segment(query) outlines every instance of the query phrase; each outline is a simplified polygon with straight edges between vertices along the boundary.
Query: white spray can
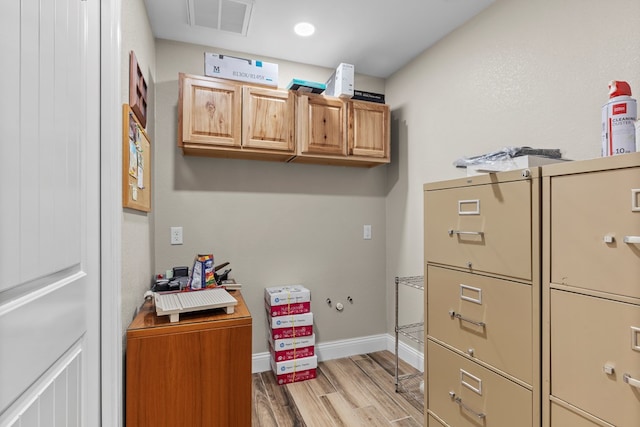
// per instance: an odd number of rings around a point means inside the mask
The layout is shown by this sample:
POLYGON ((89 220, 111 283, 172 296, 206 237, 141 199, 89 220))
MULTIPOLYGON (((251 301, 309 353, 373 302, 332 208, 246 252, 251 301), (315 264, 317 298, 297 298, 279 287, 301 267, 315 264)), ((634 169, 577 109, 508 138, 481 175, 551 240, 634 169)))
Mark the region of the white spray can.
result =
POLYGON ((623 81, 611 81, 609 84, 609 93, 610 101, 602 107, 602 157, 633 152, 636 152, 636 137, 635 124, 637 117, 637 104, 635 99, 631 98, 631 89, 628 83, 623 81))

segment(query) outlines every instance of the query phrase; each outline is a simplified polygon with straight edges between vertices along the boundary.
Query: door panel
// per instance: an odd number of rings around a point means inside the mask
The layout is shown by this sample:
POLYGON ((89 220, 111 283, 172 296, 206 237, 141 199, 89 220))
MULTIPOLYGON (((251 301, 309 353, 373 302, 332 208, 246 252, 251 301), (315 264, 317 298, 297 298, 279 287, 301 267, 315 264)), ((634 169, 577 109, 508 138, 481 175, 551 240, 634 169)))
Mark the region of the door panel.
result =
POLYGON ((99 130, 99 2, 75 0, 40 1, 34 0, 6 0, 0 10, 0 37, 3 41, 0 87, 0 126, 4 139, 0 147, 0 271, 0 386, 0 425, 52 425, 52 413, 60 426, 99 425, 99 317, 100 313, 99 252, 100 149, 99 130))

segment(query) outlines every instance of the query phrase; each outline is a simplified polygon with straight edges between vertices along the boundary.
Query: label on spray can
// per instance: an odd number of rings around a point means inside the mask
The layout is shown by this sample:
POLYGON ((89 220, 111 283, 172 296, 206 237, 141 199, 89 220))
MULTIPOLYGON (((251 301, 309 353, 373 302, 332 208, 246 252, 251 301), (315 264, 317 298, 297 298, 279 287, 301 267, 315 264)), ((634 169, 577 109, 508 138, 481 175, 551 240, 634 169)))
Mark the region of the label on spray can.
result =
POLYGON ((611 156, 619 154, 630 153, 636 151, 636 137, 635 122, 637 118, 637 104, 635 99, 631 98, 631 90, 629 86, 626 82, 616 81, 609 82, 610 101, 602 107, 602 156, 611 156))

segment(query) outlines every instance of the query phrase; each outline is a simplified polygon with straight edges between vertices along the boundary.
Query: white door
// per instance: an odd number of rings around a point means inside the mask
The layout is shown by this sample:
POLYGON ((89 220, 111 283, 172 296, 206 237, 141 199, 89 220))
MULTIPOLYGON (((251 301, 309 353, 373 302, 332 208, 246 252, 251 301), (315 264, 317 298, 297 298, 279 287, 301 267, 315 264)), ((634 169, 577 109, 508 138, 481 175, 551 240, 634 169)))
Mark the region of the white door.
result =
POLYGON ((100 216, 100 144, 99 121, 100 91, 99 60, 100 0, 1 0, 0 5, 0 195, 0 426, 100 426, 100 216))

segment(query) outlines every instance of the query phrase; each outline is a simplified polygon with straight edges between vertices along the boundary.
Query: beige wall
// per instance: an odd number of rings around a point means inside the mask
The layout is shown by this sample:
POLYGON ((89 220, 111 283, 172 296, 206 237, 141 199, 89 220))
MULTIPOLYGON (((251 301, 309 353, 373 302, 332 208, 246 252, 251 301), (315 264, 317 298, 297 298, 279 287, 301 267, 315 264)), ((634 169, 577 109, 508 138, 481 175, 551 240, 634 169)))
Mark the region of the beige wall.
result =
MULTIPOLYGON (((392 108, 394 159, 389 171, 386 224, 387 242, 386 250, 387 284, 393 274, 421 274, 423 267, 423 183, 464 176, 464 170, 454 168, 451 163, 459 157, 482 154, 508 146, 529 146, 537 148, 560 148, 566 158, 577 160, 600 157, 600 111, 607 98, 607 82, 613 79, 629 81, 636 96, 640 93, 640 3, 636 0, 537 0, 497 0, 494 5, 434 46, 386 81, 386 97, 392 108)), ((387 306, 388 331, 392 332, 393 294, 389 286, 387 306)), ((411 310, 422 311, 421 303, 416 301, 411 310)))
MULTIPOLYGON (((266 329, 263 298, 264 287, 288 284, 302 284, 310 289, 318 343, 385 333, 385 192, 386 166, 370 169, 192 157, 185 157, 177 147, 178 72, 204 74, 204 52, 233 53, 202 46, 157 40, 156 131, 154 150, 156 171, 154 184, 155 258, 157 270, 162 271, 176 265, 190 265, 197 253, 213 253, 216 265, 229 260, 233 278, 243 285, 243 294, 253 315, 253 353, 267 352, 266 329), (172 247, 169 243, 170 226, 183 226, 184 245, 172 247), (325 305, 326 298, 343 302, 347 308, 341 313, 325 305), (364 224, 372 224, 373 240, 365 241, 362 237, 364 224), (353 297, 354 305, 346 302, 347 295, 353 297)), ((324 82, 332 70, 265 58, 259 59, 279 63, 279 84, 285 87, 293 77, 324 82)), ((379 79, 357 76, 356 85, 364 90, 382 92, 385 84, 379 79)))
MULTIPOLYGON (((122 304, 121 308, 123 335, 138 307, 142 304, 144 291, 149 288, 153 270, 154 259, 153 248, 153 213, 149 214, 131 209, 123 209, 122 224, 122 287, 121 294, 122 304)), ((154 116, 155 112, 154 103, 155 72, 156 64, 155 43, 148 20, 143 0, 122 1, 122 30, 121 61, 122 103, 129 103, 129 51, 134 51, 148 85, 148 106, 147 129, 152 142, 154 139, 154 116)), ((152 199, 152 212, 155 207, 152 199)))
MULTIPOLYGON (((565 157, 577 160, 600 156, 600 109, 607 96, 607 82, 612 79, 628 80, 637 95, 640 91, 640 3, 635 0, 576 0, 558 1, 497 0, 494 5, 434 46, 386 81, 357 75, 357 85, 366 91, 385 92, 392 109, 392 165, 367 170, 338 167, 184 157, 176 147, 177 121, 177 72, 203 74, 203 52, 235 53, 207 47, 157 40, 155 52, 146 20, 140 29, 142 0, 124 3, 123 56, 133 47, 140 61, 149 67, 150 85, 155 86, 154 185, 153 215, 147 216, 125 211, 123 221, 123 326, 127 325, 152 274, 179 264, 190 265, 195 252, 213 252, 217 263, 231 261, 232 275, 245 285, 244 293, 254 317, 253 353, 266 351, 262 293, 265 286, 299 282, 311 288, 319 342, 393 332, 393 276, 423 274, 422 183, 465 175, 451 163, 461 156, 482 154, 506 146, 561 148, 565 157), (344 301, 349 294, 356 303, 340 315, 327 307, 323 300, 344 301), (169 246, 169 226, 184 226, 184 246, 169 246), (362 241, 362 224, 373 224, 373 241, 362 241)), ((294 77, 322 81, 331 70, 272 59, 280 65, 280 87, 294 77)), ((401 320, 412 321, 422 313, 421 296, 409 293, 404 298, 401 320)))

